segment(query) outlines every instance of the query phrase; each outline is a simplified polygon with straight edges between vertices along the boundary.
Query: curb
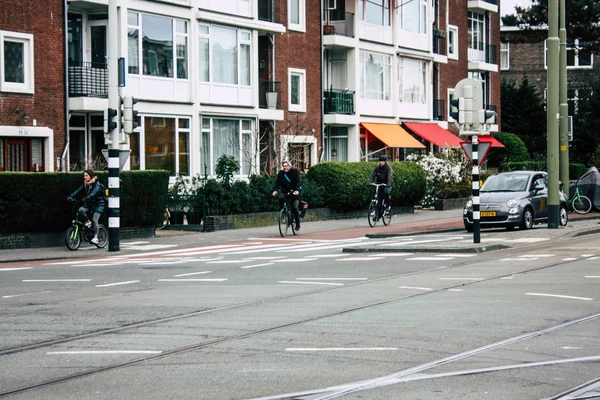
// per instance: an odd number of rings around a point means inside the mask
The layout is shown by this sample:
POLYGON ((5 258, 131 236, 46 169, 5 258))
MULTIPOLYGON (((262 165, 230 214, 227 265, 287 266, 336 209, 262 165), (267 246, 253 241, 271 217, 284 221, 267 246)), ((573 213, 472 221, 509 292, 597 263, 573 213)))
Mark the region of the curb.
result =
POLYGON ((484 245, 471 247, 453 248, 431 247, 426 248, 424 247, 401 247, 391 248, 387 247, 382 249, 372 247, 364 248, 343 248, 342 253, 387 253, 402 252, 425 253, 480 253, 511 248, 512 247, 500 244, 491 244, 489 245, 484 245))

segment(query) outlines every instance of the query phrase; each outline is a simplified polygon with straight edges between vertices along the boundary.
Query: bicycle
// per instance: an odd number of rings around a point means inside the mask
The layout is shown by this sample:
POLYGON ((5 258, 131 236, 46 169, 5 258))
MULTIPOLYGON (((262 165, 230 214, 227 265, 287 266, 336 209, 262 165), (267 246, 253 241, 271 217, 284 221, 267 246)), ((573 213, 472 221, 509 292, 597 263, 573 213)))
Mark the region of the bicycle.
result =
POLYGON ((161 223, 156 228, 156 229, 161 230, 165 229, 169 224, 170 226, 170 212, 168 208, 167 206, 164 211, 161 223))
MULTIPOLYGON (((72 220, 72 225, 65 231, 65 243, 67 248, 72 251, 76 250, 80 247, 82 240, 90 243, 94 236, 92 225, 88 226, 79 220, 78 215, 78 211, 80 204, 79 202, 73 202, 74 216, 72 220)), ((96 247, 103 248, 108 244, 108 229, 103 225, 99 223, 98 239, 98 243, 95 243, 96 247)))
MULTIPOLYGON (((377 223, 379 219, 377 203, 378 201, 378 188, 381 186, 386 186, 386 184, 369 184, 375 187, 375 192, 374 197, 371 201, 368 207, 368 211, 367 216, 370 227, 374 227, 377 223)), ((381 216, 384 225, 387 226, 391 223, 391 219, 392 215, 391 210, 391 204, 386 204, 385 199, 384 199, 382 204, 384 208, 383 216, 381 216)))
POLYGON ((286 194, 280 195, 279 197, 284 199, 283 205, 279 213, 279 232, 282 237, 287 237, 288 230, 291 226, 291 228, 293 235, 297 235, 296 229, 295 227, 293 213, 291 205, 288 205, 289 201, 288 199, 293 191, 291 191, 286 194))
POLYGON ((571 198, 567 200, 568 206, 572 208, 576 213, 581 214, 586 214, 590 211, 592 207, 592 203, 590 199, 586 196, 581 194, 579 190, 578 185, 579 179, 577 179, 575 186, 575 192, 571 198))

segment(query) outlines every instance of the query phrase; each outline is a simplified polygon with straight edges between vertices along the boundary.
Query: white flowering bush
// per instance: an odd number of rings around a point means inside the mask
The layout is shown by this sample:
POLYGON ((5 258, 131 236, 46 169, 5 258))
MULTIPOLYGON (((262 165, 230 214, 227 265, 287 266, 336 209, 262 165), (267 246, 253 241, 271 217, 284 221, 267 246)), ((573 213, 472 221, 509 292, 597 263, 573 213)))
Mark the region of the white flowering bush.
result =
POLYGON ((468 196, 470 188, 469 170, 470 165, 467 159, 463 157, 451 155, 445 156, 437 156, 432 153, 426 155, 412 154, 407 157, 407 161, 413 161, 422 167, 425 172, 427 181, 427 190, 422 202, 423 207, 432 207, 437 199, 442 199, 468 196))

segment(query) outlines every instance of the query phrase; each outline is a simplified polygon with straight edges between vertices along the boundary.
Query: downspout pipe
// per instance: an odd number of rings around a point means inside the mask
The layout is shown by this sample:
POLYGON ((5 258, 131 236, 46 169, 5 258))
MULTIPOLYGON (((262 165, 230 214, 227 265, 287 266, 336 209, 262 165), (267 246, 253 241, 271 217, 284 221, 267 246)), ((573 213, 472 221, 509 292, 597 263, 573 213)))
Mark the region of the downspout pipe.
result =
POLYGON ((66 155, 68 151, 70 142, 69 137, 69 122, 70 118, 69 107, 69 87, 68 64, 68 7, 67 0, 63 0, 64 20, 64 81, 65 111, 65 145, 60 160, 60 170, 64 172, 68 172, 68 163, 66 160, 66 155))
POLYGON ((325 12, 324 5, 324 0, 321 0, 320 5, 321 5, 320 22, 320 54, 321 76, 321 84, 320 91, 321 107, 320 111, 321 117, 321 130, 320 134, 321 140, 321 151, 320 162, 324 161, 325 138, 324 107, 324 93, 323 83, 325 67, 324 62, 324 43, 323 20, 323 13, 325 12))

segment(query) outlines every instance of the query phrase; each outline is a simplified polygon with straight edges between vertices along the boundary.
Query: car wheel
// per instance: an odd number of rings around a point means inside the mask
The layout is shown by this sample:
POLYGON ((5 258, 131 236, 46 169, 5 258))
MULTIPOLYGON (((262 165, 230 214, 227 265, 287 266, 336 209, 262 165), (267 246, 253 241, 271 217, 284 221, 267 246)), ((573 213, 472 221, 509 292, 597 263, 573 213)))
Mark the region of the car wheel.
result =
POLYGON ((464 226, 467 232, 473 232, 473 225, 470 225, 465 223, 464 226))
POLYGON ((561 207, 559 213, 559 222, 560 226, 566 226, 568 222, 568 212, 566 207, 561 207))
POLYGON ((534 216, 532 211, 530 208, 526 208, 523 213, 522 220, 520 225, 520 229, 527 230, 525 229, 530 229, 533 227, 534 223, 534 216))

